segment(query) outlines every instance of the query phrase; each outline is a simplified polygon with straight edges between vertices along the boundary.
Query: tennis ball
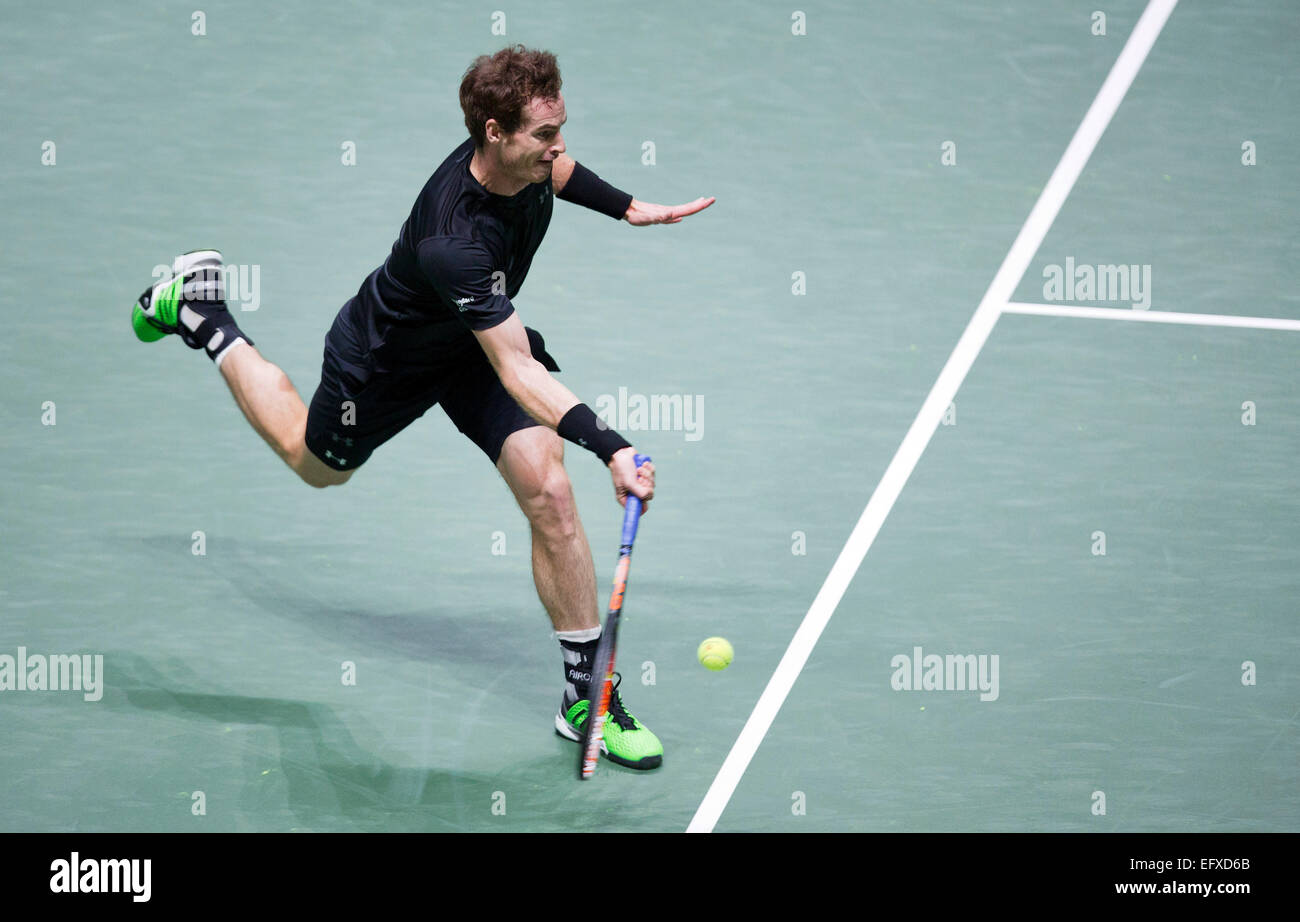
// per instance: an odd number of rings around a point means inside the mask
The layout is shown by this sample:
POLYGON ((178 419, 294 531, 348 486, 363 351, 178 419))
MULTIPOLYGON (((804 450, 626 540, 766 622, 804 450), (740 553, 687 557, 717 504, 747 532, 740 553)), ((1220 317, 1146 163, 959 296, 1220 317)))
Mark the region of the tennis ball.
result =
POLYGON ((698 659, 703 666, 712 671, 719 671, 726 668, 732 661, 734 656, 734 651, 730 643, 724 637, 709 637, 701 643, 697 652, 698 659))

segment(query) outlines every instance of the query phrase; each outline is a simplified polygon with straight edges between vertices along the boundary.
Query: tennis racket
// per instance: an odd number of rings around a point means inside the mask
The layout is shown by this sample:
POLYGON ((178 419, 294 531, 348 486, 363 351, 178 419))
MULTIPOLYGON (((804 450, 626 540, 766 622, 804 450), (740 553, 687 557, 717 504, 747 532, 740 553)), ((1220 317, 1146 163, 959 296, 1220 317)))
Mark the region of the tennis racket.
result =
MULTIPOLYGON (((588 718, 585 724, 579 756, 579 779, 586 780, 593 775, 602 749, 603 731, 612 692, 616 650, 616 640, 630 566, 630 559, 642 508, 641 500, 629 492, 626 498, 619 557, 607 616, 594 659, 589 701, 588 718)), ((636 454, 633 461, 637 469, 651 460, 649 456, 636 454)))

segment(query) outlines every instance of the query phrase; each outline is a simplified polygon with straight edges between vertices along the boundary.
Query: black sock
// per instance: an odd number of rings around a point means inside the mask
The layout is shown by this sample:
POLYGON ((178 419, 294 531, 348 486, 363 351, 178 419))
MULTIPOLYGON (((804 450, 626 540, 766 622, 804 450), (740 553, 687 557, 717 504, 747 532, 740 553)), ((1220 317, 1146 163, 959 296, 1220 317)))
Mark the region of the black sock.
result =
MULTIPOLYGON (((596 637, 580 641, 567 639, 564 635, 559 637, 564 661, 566 684, 562 707, 566 711, 577 701, 588 698, 594 667, 594 660, 599 640, 599 628, 595 628, 596 637)), ((588 636, 590 631, 565 633, 588 636)))
POLYGON ((224 278, 219 268, 199 269, 188 277, 183 288, 184 297, 178 315, 181 338, 194 349, 203 348, 209 357, 219 366, 227 350, 240 340, 252 345, 253 341, 240 330, 226 306, 224 298, 224 278))

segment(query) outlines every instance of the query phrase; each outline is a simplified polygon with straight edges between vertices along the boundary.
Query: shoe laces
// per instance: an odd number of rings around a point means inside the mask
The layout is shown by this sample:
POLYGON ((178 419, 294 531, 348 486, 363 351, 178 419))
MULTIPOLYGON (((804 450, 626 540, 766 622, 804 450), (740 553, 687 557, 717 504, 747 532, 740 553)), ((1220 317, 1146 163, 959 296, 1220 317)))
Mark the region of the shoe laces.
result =
POLYGON ((609 718, 613 719, 622 730, 634 730, 636 726, 635 720, 626 710, 622 702, 618 689, 621 682, 621 674, 616 671, 613 675, 613 683, 609 705, 609 718))

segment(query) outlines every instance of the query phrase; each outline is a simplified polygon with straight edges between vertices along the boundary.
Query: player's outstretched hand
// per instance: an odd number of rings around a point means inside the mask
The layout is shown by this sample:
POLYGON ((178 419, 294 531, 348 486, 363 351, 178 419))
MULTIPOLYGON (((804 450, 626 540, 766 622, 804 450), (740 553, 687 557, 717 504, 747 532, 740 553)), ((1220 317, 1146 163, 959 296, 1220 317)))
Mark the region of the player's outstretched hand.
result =
POLYGON ((654 495, 654 466, 652 462, 647 462, 638 469, 634 465, 635 449, 630 447, 621 449, 613 455, 608 465, 613 481, 616 498, 620 505, 624 505, 629 492, 643 500, 642 513, 648 512, 649 503, 654 495))
POLYGON ((624 217, 631 225, 638 226, 679 223, 682 218, 698 213, 714 203, 715 197, 701 197, 689 203, 676 206, 667 206, 643 202, 633 199, 624 217))

